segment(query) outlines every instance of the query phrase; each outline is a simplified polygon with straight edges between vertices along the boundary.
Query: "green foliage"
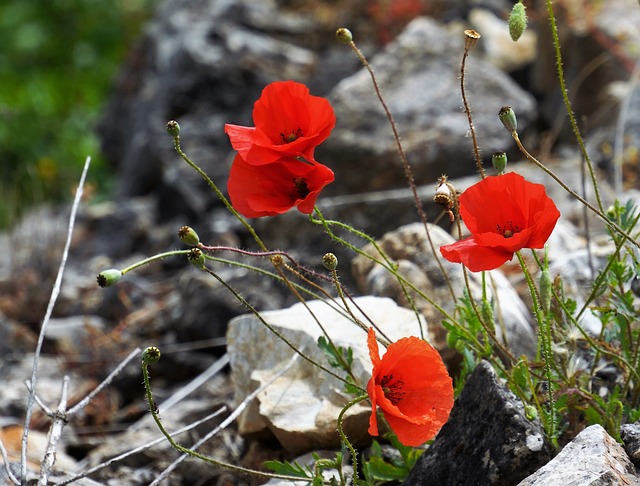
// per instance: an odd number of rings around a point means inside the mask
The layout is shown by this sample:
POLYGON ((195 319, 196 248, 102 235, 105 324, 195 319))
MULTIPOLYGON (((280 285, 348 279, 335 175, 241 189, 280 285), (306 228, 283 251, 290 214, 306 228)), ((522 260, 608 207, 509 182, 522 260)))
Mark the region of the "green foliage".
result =
POLYGON ((419 449, 402 445, 393 434, 389 434, 385 437, 388 438, 392 445, 399 453, 399 457, 391 459, 384 457, 381 446, 377 441, 373 441, 370 451, 370 455, 367 459, 363 461, 362 469, 366 480, 366 484, 375 484, 379 482, 394 481, 404 481, 424 451, 423 449, 419 449))
POLYGON ((309 468, 301 466, 298 462, 294 461, 292 462, 284 461, 271 460, 264 462, 264 466, 271 471, 278 474, 282 474, 290 476, 297 477, 311 481, 313 476, 309 468))
POLYGON ((91 0, 50 0, 37 2, 0 2, 0 84, 0 189, 3 194, 3 203, 0 207, 0 228, 8 225, 25 205, 68 198, 78 178, 87 155, 94 157, 90 179, 101 188, 107 188, 108 171, 100 158, 97 138, 92 129, 126 51, 138 34, 142 23, 149 15, 154 0, 117 0, 106 2, 91 0))

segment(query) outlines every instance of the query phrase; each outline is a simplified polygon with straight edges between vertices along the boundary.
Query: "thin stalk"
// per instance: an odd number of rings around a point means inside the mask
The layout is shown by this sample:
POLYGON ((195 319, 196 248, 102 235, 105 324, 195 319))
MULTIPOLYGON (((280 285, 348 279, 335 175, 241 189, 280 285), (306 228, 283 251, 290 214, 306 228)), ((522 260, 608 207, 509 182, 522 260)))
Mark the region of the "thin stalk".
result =
POLYGON ((474 42, 465 42, 465 46, 461 63, 460 72, 460 89, 465 113, 467 118, 472 139, 474 156, 477 170, 483 180, 486 177, 481 157, 470 107, 466 97, 465 84, 466 62, 470 49, 475 45, 480 36, 476 31, 466 31, 465 34, 468 39, 473 39, 474 42))
POLYGON ((546 0, 547 9, 551 26, 552 37, 555 50, 556 63, 558 78, 560 84, 561 92, 573 131, 581 151, 584 160, 588 168, 594 189, 595 195, 600 212, 603 212, 603 207, 598 187, 596 176, 589 156, 578 126, 567 91, 565 80, 561 50, 557 26, 551 0, 546 0))
POLYGON ((427 220, 417 188, 411 167, 404 151, 396 125, 390 110, 387 105, 383 97, 375 75, 367 59, 357 46, 354 41, 350 41, 349 45, 370 75, 375 92, 389 122, 400 158, 402 163, 406 179, 411 189, 413 196, 415 205, 420 219, 423 224, 432 253, 439 267, 446 282, 452 297, 455 301, 455 292, 433 243, 428 226, 427 220))
POLYGON ((541 308, 539 296, 531 275, 524 259, 518 250, 516 254, 529 288, 533 303, 533 308, 539 328, 543 362, 544 363, 545 377, 547 381, 548 395, 548 418, 545 422, 548 435, 551 440, 555 445, 557 441, 556 434, 556 425, 557 421, 555 405, 555 398, 553 392, 553 382, 551 362, 552 358, 552 342, 550 324, 548 315, 544 315, 541 308))
POLYGON ((532 162, 540 168, 562 187, 568 193, 588 208, 602 220, 605 224, 625 238, 628 241, 639 249, 640 249, 640 244, 636 241, 618 225, 607 218, 603 212, 595 207, 570 188, 556 175, 549 169, 526 150, 519 138, 518 134, 515 130, 511 134, 520 150, 528 160, 532 162))
POLYGON ((368 394, 364 394, 350 401, 340 412, 337 419, 337 429, 343 443, 349 450, 352 456, 353 474, 352 484, 358 484, 358 460, 356 451, 344 432, 343 427, 343 417, 347 410, 353 406, 369 398, 368 394))

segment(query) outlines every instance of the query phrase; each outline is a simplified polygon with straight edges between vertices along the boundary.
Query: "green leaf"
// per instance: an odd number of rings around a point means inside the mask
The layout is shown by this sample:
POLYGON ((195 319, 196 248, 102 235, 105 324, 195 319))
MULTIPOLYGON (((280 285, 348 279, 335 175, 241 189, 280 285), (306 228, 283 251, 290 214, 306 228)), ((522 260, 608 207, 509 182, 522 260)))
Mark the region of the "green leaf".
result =
POLYGON ((285 461, 281 462, 276 460, 269 460, 264 463, 265 467, 273 472, 278 474, 282 474, 309 480, 310 481, 314 479, 308 470, 295 461, 292 463, 285 461))

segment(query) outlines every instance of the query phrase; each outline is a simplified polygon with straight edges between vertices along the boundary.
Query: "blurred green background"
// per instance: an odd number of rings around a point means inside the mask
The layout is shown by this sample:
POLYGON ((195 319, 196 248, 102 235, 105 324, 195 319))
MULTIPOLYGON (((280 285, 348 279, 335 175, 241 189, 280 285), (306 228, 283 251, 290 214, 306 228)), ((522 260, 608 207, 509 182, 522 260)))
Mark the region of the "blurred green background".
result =
POLYGON ((89 179, 89 189, 95 189, 98 198, 109 194, 112 175, 101 157, 95 126, 119 67, 141 33, 145 21, 150 17, 155 0, 4 0, 0 5, 0 229, 11 225, 27 207, 44 202, 70 199, 87 155, 93 156, 89 179))

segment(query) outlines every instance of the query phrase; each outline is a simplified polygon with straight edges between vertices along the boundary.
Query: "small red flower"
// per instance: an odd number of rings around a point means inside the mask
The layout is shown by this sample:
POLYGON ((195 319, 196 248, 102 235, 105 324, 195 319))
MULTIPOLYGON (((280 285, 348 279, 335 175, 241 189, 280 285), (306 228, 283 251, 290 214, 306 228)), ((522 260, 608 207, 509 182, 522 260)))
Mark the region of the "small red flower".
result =
POLYGON ((291 81, 273 82, 265 87, 260 98, 254 103, 253 118, 256 127, 248 127, 226 124, 225 129, 233 146, 249 165, 259 165, 272 163, 284 157, 300 157, 312 161, 314 149, 328 137, 335 124, 335 117, 332 107, 326 99, 310 95, 309 90, 305 85, 291 81))
POLYGON ((459 197, 459 208, 461 216, 472 236, 452 244, 440 247, 440 251, 444 258, 451 262, 462 263, 473 272, 495 269, 512 258, 514 253, 524 248, 538 249, 543 248, 561 215, 553 201, 547 196, 543 185, 526 181, 520 174, 508 173, 503 175, 487 177, 469 188, 459 197))
POLYGON ((378 436, 378 429, 376 407, 380 407, 389 425, 403 445, 417 446, 433 438, 447 420, 453 404, 453 391, 452 382, 438 352, 425 341, 416 337, 403 338, 389 346, 381 360, 374 331, 371 327, 368 334, 368 346, 373 367, 372 376, 367 386, 367 391, 372 404, 372 413, 370 417, 369 434, 378 436))
POLYGON ((227 188, 232 205, 241 214, 249 218, 278 215, 285 212, 295 206, 301 212, 307 214, 312 212, 317 198, 323 188, 334 180, 334 173, 327 167, 314 161, 303 161, 291 158, 282 159, 270 164, 255 166, 248 164, 240 155, 236 155, 232 165, 227 188))

